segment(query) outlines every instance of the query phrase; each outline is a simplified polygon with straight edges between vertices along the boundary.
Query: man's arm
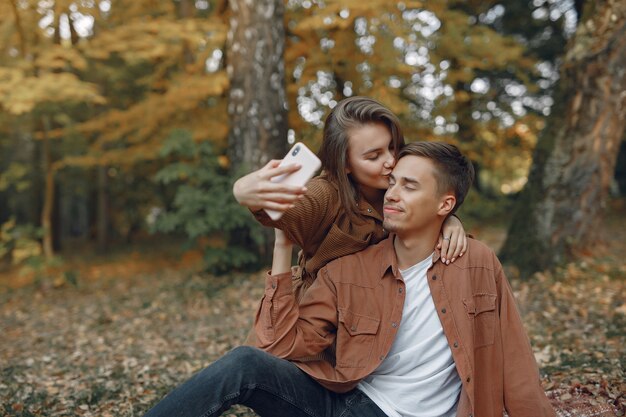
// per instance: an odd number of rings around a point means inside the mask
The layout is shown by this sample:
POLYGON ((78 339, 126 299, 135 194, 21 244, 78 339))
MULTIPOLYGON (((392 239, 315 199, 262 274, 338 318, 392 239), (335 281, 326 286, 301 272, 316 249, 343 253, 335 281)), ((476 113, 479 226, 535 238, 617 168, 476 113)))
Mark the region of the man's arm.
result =
POLYGON ((291 272, 274 275, 270 275, 266 278, 265 293, 255 319, 256 342, 258 347, 281 358, 294 359, 315 355, 321 352, 334 341, 337 322, 337 306, 336 289, 329 277, 325 267, 318 274, 317 278, 307 291, 299 307, 293 294, 291 272))
POLYGON ((555 413, 549 402, 541 385, 539 372, 530 343, 517 308, 511 287, 503 272, 499 262, 496 258, 496 263, 499 268, 496 275, 500 301, 499 310, 504 362, 503 376, 504 388, 504 404, 509 417, 554 417, 555 413))

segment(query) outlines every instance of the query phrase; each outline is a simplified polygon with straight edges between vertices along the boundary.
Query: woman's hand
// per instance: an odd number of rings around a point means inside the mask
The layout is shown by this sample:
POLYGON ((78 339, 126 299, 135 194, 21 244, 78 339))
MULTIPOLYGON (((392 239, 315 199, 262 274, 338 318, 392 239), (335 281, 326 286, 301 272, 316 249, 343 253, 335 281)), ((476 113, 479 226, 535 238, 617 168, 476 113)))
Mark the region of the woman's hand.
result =
POLYGON ((461 221, 456 216, 449 216, 444 222, 442 228, 442 235, 440 235, 438 240, 437 249, 441 249, 441 259, 444 264, 449 264, 464 254, 467 249, 467 238, 461 221))
POLYGON ((274 275, 290 271, 291 269, 291 262, 293 243, 288 240, 285 234, 282 230, 275 228, 275 239, 272 263, 272 267, 271 274, 274 275))
POLYGON ((283 212, 292 207, 294 202, 306 192, 306 187, 281 184, 272 182, 271 178, 279 175, 293 173, 302 167, 298 164, 290 164, 279 168, 280 160, 272 160, 262 168, 240 178, 234 183, 233 190, 233 194, 238 202, 253 211, 257 211, 261 209, 268 209, 283 212))

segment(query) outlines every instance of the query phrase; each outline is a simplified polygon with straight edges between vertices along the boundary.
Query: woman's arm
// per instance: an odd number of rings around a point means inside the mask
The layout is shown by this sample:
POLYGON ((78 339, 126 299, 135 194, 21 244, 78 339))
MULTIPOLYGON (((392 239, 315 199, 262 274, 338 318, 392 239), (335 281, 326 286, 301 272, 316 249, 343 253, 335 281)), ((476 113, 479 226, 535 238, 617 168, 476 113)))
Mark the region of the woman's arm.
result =
POLYGON ((288 240, 284 232, 279 229, 275 229, 275 239, 272 263, 271 274, 275 275, 287 272, 291 270, 291 262, 293 243, 288 240))
POLYGON ((443 263, 448 264, 455 261, 459 257, 463 255, 467 249, 467 239, 465 231, 460 219, 452 215, 445 220, 442 227, 442 233, 439 238, 437 248, 441 250, 441 258, 443 263))

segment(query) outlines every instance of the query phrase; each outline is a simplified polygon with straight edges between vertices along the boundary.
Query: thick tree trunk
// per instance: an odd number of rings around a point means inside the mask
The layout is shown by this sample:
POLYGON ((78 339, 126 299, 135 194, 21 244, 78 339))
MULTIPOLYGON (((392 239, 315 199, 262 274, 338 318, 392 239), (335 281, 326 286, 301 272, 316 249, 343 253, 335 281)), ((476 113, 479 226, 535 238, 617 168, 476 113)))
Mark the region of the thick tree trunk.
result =
POLYGON ((578 250, 589 248, 596 242, 598 227, 614 173, 619 148, 626 122, 626 2, 611 0, 587 1, 575 36, 568 46, 555 99, 558 104, 536 148, 528 183, 520 196, 507 239, 500 255, 504 261, 515 263, 524 275, 554 266, 571 256, 578 250))
MULTIPOLYGON (((228 113, 230 117, 230 129, 228 138, 230 166, 231 173, 236 177, 260 167, 272 159, 283 157, 287 150, 287 107, 285 83, 284 54, 285 44, 284 15, 284 4, 282 0, 230 0, 231 14, 226 53, 227 70, 230 80, 228 113)), ((264 230, 265 243, 259 247, 253 243, 248 229, 244 227, 231 232, 229 242, 260 251, 261 258, 267 258, 272 251, 273 231, 269 229, 264 230)))
POLYGON ((232 11, 227 44, 227 70, 231 83, 228 108, 231 124, 228 141, 232 172, 237 173, 258 168, 273 158, 282 158, 287 150, 287 106, 285 88, 284 60, 285 36, 283 19, 284 7, 282 0, 229 0, 232 11))

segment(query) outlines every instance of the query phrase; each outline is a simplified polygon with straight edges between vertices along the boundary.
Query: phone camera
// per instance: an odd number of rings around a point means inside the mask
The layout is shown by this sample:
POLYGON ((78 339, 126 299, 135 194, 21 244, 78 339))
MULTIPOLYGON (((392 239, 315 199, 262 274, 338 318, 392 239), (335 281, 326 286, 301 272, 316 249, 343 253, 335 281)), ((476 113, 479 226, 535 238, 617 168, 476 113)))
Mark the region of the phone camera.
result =
POLYGON ((292 152, 292 156, 296 156, 299 152, 300 150, 300 146, 296 147, 292 152))

